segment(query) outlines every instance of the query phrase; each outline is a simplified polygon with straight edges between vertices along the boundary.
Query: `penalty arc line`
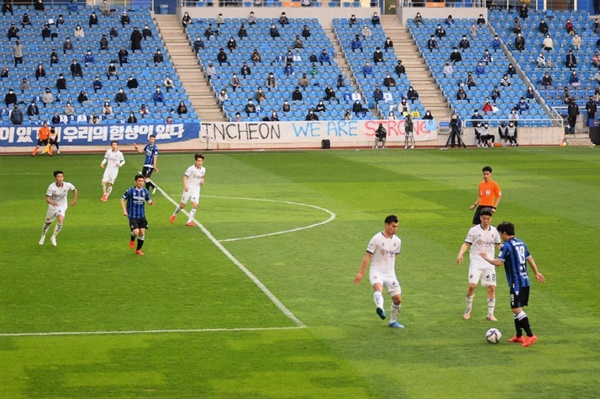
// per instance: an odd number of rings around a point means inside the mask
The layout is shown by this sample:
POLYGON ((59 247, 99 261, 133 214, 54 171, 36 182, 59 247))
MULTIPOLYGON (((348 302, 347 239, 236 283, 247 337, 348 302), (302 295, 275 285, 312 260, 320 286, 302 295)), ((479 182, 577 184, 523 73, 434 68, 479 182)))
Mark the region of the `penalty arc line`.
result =
MULTIPOLYGON (((194 222, 216 247, 236 265, 241 271, 245 273, 250 280, 274 303, 277 308, 281 311, 299 327, 305 327, 305 324, 294 315, 262 282, 221 244, 201 223, 194 219, 194 222)), ((162 188, 156 185, 157 188, 165 198, 178 208, 179 204, 172 199, 162 188)), ((189 215, 187 211, 183 210, 183 213, 189 215)))

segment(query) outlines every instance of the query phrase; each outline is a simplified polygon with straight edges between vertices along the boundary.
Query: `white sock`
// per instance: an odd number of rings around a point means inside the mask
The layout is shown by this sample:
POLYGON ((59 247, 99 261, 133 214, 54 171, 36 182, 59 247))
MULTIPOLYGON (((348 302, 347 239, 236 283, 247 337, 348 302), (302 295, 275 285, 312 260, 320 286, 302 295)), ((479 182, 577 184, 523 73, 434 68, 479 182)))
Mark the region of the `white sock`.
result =
POLYGON ((50 226, 50 224, 44 224, 42 230, 42 235, 46 235, 47 232, 50 226))
POLYGON ((472 305, 474 296, 475 295, 471 296, 466 295, 466 311, 471 311, 472 307, 472 305))
POLYGON ((52 236, 55 237, 59 234, 62 228, 62 223, 57 223, 56 225, 52 236))
POLYGON ((491 298, 493 299, 488 299, 487 303, 488 307, 488 315, 492 316, 494 315, 495 305, 495 298, 491 298))
POLYGON ((401 303, 397 305, 393 303, 392 302, 391 309, 390 323, 393 323, 397 321, 400 308, 401 308, 401 303))
POLYGON ((373 295, 373 298, 377 308, 379 308, 383 309, 384 303, 384 299, 382 293, 378 291, 375 291, 373 295))
POLYGON ((102 188, 103 194, 106 194, 107 192, 107 187, 105 183, 102 183, 102 188))
POLYGON ((108 185, 106 189, 106 192, 104 192, 108 195, 110 195, 111 192, 113 187, 112 185, 108 185))
POLYGON ((196 209, 192 209, 189 214, 188 221, 188 223, 192 222, 194 219, 196 213, 196 209))

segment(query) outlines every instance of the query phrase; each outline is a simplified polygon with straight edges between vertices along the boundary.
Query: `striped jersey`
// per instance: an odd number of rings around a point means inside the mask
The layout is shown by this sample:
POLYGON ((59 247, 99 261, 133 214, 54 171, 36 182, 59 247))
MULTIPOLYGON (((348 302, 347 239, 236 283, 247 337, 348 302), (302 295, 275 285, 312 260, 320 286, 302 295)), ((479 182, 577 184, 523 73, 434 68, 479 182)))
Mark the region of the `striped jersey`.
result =
POLYGON ((530 285, 530 280, 527 271, 527 259, 531 256, 525 244, 514 236, 504 243, 499 255, 498 258, 503 260, 508 284, 512 288, 517 292, 522 288, 530 285))
POLYGON ((153 167, 154 165, 154 159, 158 154, 158 148, 156 144, 152 145, 148 144, 144 147, 145 158, 144 163, 144 167, 153 167))
POLYGON ((145 218, 145 203, 150 201, 150 195, 149 191, 145 188, 137 189, 135 186, 128 189, 125 193, 122 198, 126 201, 126 208, 128 215, 129 219, 145 218))

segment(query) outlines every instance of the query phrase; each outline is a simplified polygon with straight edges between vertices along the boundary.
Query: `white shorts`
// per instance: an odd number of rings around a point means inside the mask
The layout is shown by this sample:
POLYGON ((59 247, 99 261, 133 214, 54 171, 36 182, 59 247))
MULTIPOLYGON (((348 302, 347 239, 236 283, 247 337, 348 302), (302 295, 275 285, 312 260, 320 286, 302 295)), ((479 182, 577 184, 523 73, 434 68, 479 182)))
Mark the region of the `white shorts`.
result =
POLYGON ((496 277, 495 268, 491 268, 479 269, 474 268, 469 270, 469 284, 476 284, 480 282, 482 286, 496 286, 496 277))
POLYGON ((114 170, 105 169, 104 174, 102 180, 103 182, 107 182, 113 185, 118 175, 119 170, 118 169, 114 170))
POLYGON ((50 223, 54 221, 59 215, 62 215, 64 219, 66 213, 67 207, 67 205, 60 206, 56 207, 51 205, 49 205, 46 216, 46 223, 50 223))
POLYGON ((181 201, 182 204, 187 204, 188 201, 191 201, 193 203, 199 203, 200 197, 200 189, 198 188, 196 189, 192 188, 187 191, 186 193, 185 189, 182 194, 181 201))
POLYGON ((382 285, 390 296, 395 296, 401 294, 401 287, 395 275, 383 274, 379 272, 371 270, 370 273, 370 282, 372 286, 377 283, 382 284, 382 285))

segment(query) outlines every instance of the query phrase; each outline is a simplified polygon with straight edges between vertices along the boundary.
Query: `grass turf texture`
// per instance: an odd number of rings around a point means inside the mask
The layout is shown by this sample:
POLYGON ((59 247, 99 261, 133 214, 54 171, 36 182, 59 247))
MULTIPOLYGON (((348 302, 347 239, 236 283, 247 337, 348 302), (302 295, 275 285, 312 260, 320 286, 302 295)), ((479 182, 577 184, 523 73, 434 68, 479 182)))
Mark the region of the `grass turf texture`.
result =
MULTIPOLYGON (((168 219, 175 206, 157 192, 155 207, 148 207, 149 228, 143 258, 128 249, 128 229, 118 201, 143 161, 141 155, 128 155, 109 202, 100 202, 101 156, 0 157, 0 333, 110 331, 169 329, 206 329, 201 332, 155 334, 0 337, 0 398, 467 398, 597 398, 600 394, 599 318, 600 158, 596 148, 559 147, 456 151, 416 150, 206 154, 207 175, 197 218, 219 241, 298 228, 328 219, 328 214, 317 209, 276 201, 290 201, 318 206, 336 213, 336 219, 322 226, 286 234, 221 243, 308 327, 299 328, 197 228, 185 227, 186 215, 180 214, 172 226, 168 219), (545 285, 534 283, 527 312, 539 341, 527 349, 505 341, 515 334, 503 270, 498 270, 497 323, 486 322, 485 292, 478 287, 471 321, 462 321, 468 262, 457 267, 455 257, 471 223, 468 206, 474 202, 482 166, 491 164, 504 195, 493 221, 512 220, 549 282, 545 285), (399 214, 403 249, 397 260, 397 272, 403 288, 402 331, 390 329, 376 316, 367 277, 358 287, 352 284, 367 243, 389 213, 399 214), (58 167, 79 188, 80 200, 69 211, 57 247, 37 245, 45 211, 44 193, 58 167), (487 345, 483 334, 494 325, 504 334, 499 345, 487 345), (233 330, 282 327, 291 329, 233 330)), ((179 200, 183 170, 194 162, 191 154, 161 155, 154 179, 175 201, 179 200)), ((386 311, 392 301, 386 296, 386 311)))

